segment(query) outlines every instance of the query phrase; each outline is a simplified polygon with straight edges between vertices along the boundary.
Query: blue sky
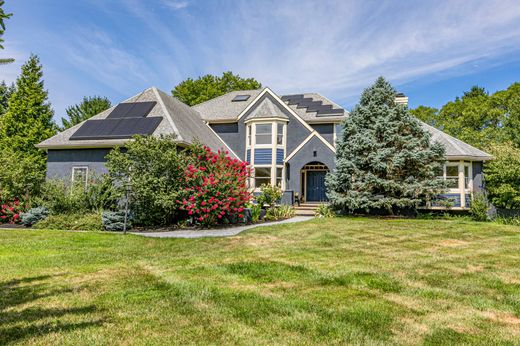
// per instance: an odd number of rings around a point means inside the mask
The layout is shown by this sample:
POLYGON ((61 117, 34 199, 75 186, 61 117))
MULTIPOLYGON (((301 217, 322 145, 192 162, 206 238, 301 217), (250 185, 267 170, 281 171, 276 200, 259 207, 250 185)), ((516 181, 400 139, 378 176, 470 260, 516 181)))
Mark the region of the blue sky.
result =
POLYGON ((361 91, 380 75, 387 77, 397 88, 409 95, 411 106, 420 105, 440 106, 476 84, 493 91, 520 80, 520 4, 519 0, 489 1, 316 1, 279 1, 111 0, 6 0, 6 10, 15 14, 7 22, 5 49, 0 56, 17 58, 16 64, 0 66, 0 80, 12 81, 31 52, 39 55, 44 67, 44 79, 58 120, 63 115, 66 107, 80 101, 85 95, 104 95, 116 103, 153 85, 168 92, 183 79, 209 73, 218 74, 230 70, 245 77, 253 77, 279 93, 320 92, 349 109, 355 104, 361 91))

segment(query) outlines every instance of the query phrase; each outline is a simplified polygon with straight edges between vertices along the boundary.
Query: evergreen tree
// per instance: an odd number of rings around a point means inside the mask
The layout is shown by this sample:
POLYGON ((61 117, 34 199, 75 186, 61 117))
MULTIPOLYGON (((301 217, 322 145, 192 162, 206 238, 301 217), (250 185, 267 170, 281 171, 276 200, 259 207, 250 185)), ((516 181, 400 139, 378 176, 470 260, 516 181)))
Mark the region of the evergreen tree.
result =
POLYGON ((6 81, 2 81, 0 84, 0 117, 7 111, 8 107, 8 101, 12 93, 14 92, 15 88, 14 83, 9 86, 4 82, 6 81))
MULTIPOLYGON (((13 15, 4 12, 3 7, 5 2, 4 0, 0 0, 0 49, 4 49, 3 45, 1 44, 5 41, 2 38, 2 37, 6 29, 4 20, 9 18, 13 15)), ((14 61, 14 59, 10 58, 4 59, 0 58, 0 65, 10 63, 14 61)))
POLYGON ((336 169, 328 175, 326 181, 329 198, 334 207, 348 211, 363 210, 370 212, 383 210, 391 214, 402 209, 413 208, 420 202, 437 194, 443 190, 444 182, 438 178, 438 172, 444 159, 445 148, 439 143, 430 144, 430 135, 416 118, 412 116, 406 106, 395 104, 396 90, 381 76, 374 84, 363 92, 359 103, 344 121, 344 131, 337 144, 336 169))
POLYGON ((172 91, 172 95, 188 105, 192 106, 206 101, 233 91, 244 90, 252 90, 261 88, 261 84, 253 78, 243 78, 230 72, 224 72, 221 77, 208 74, 195 80, 190 78, 178 84, 172 91))
POLYGON ((4 195, 19 196, 23 194, 37 191, 40 182, 45 178, 45 154, 43 150, 37 149, 35 145, 52 136, 56 133, 56 127, 52 120, 53 112, 50 105, 47 101, 47 92, 44 88, 42 67, 37 56, 32 55, 22 67, 21 73, 16 82, 16 89, 9 98, 8 110, 0 119, 0 155, 4 159, 3 166, 0 172, 0 189, 4 195), (20 174, 13 174, 20 171, 20 174))
POLYGON ((95 96, 91 97, 84 97, 82 102, 78 104, 69 107, 65 110, 69 119, 62 118, 63 129, 67 129, 84 121, 98 114, 111 107, 111 103, 106 97, 95 96))

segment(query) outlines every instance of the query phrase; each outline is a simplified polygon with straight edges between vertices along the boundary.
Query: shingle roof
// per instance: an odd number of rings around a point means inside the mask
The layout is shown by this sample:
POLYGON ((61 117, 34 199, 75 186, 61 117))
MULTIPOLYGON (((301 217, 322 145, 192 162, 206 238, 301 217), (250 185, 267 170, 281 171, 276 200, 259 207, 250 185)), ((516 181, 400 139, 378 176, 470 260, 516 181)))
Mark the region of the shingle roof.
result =
POLYGON ((234 91, 199 104, 193 106, 192 108, 198 112, 203 120, 212 122, 215 121, 236 121, 238 115, 242 113, 247 106, 252 103, 255 99, 264 89, 257 89, 255 90, 234 91), (251 95, 246 101, 233 102, 232 100, 238 95, 251 95))
POLYGON ((474 160, 479 161, 485 161, 493 159, 491 155, 476 148, 437 129, 421 121, 421 124, 425 130, 426 130, 432 135, 431 140, 439 142, 445 146, 446 150, 446 156, 448 160, 451 158, 456 159, 465 158, 474 160))
MULTIPOLYGON (((161 91, 154 87, 151 87, 123 102, 133 102, 156 101, 157 103, 146 117, 162 117, 163 119, 153 133, 154 137, 163 134, 176 134, 176 139, 179 143, 190 144, 197 140, 205 144, 215 151, 219 149, 227 149, 226 145, 210 128, 201 118, 199 114, 188 106, 171 96, 161 91)), ((39 143, 37 147, 45 149, 87 148, 100 147, 111 147, 124 144, 128 139, 73 140, 69 140, 72 135, 83 123, 83 122, 39 143)), ((109 109, 91 118, 92 119, 105 119, 115 107, 115 105, 109 109)))
POLYGON ((266 118, 275 118, 288 119, 288 116, 277 106, 273 103, 271 99, 267 97, 263 100, 261 102, 245 119, 246 120, 266 118))

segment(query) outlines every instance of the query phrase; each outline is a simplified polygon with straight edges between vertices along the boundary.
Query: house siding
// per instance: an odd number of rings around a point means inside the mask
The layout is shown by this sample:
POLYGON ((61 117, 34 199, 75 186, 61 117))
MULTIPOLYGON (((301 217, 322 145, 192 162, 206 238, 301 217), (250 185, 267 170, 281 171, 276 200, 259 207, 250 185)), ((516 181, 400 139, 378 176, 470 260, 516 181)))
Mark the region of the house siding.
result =
POLYGON ((473 178, 473 192, 475 193, 482 192, 484 189, 483 167, 483 162, 475 162, 475 160, 472 164, 473 178))
POLYGON ((108 148, 101 148, 99 149, 77 149, 55 150, 48 150, 47 161, 47 179, 62 179, 66 181, 70 181, 73 167, 88 167, 89 172, 89 176, 94 173, 99 174, 104 174, 108 172, 105 164, 106 162, 106 155, 112 150, 108 148))
POLYGON ((311 125, 313 129, 317 131, 321 136, 331 144, 334 145, 334 128, 335 124, 331 123, 332 124, 317 124, 311 125))

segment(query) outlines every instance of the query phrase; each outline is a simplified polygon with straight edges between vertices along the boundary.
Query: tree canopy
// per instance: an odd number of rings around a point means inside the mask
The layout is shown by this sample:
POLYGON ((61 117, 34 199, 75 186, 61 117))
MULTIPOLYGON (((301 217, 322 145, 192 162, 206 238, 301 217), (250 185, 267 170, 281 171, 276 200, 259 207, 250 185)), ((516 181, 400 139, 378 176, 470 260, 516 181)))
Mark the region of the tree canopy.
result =
POLYGON ((419 203, 441 192, 445 183, 436 177, 444 159, 444 148, 440 143, 430 143, 430 134, 423 129, 419 121, 411 115, 406 106, 395 103, 396 90, 381 76, 372 86, 364 90, 359 103, 344 121, 343 135, 338 139, 336 155, 336 168, 326 179, 328 197, 335 208, 351 211, 360 210, 372 211, 385 210, 390 213, 403 208, 414 208, 419 203))
POLYGON ((475 85, 461 97, 447 103, 439 110, 430 107, 420 106, 411 111, 416 117, 437 128, 478 148, 485 150, 494 143, 502 143, 510 141, 520 148, 520 83, 514 83, 505 90, 500 90, 491 95, 482 88, 475 85))
POLYGON ((45 179, 45 153, 41 150, 36 148, 35 145, 50 137, 56 133, 56 127, 52 119, 53 112, 47 100, 48 96, 44 87, 42 67, 37 56, 32 55, 22 67, 21 75, 17 78, 14 92, 9 97, 7 112, 0 119, 0 153, 3 160, 3 166, 0 172, 0 190, 4 195, 17 196, 33 192, 38 189, 40 183, 45 179))
MULTIPOLYGON (((5 13, 5 12, 3 8, 5 2, 4 0, 0 0, 0 49, 4 49, 3 43, 4 41, 2 37, 4 35, 6 27, 5 24, 4 20, 8 19, 13 15, 11 14, 5 13)), ((14 59, 10 58, 4 59, 6 58, 0 58, 0 65, 10 63, 14 61, 14 59)))
POLYGON ((0 117, 7 111, 8 107, 8 101, 12 93, 14 92, 15 88, 14 83, 9 86, 4 82, 6 81, 2 81, 0 84, 0 117))
POLYGON ((232 91, 245 90, 251 90, 258 89, 262 87, 261 83, 252 78, 243 78, 228 71, 221 76, 217 76, 209 74, 205 75, 194 80, 194 79, 189 78, 177 85, 172 91, 172 95, 188 105, 192 106, 206 101, 225 94, 232 91))
POLYGON ((84 121, 98 114, 111 107, 111 103, 106 97, 96 96, 91 97, 84 97, 81 103, 69 107, 65 110, 69 119, 61 118, 61 120, 63 125, 63 129, 67 129, 84 121))

